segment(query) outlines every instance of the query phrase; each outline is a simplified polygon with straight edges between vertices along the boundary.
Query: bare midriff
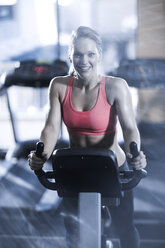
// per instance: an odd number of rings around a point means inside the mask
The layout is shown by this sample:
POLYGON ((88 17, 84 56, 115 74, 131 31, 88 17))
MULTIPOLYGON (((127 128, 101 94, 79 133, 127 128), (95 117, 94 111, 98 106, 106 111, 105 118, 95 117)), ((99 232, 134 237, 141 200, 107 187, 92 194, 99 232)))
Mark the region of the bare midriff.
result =
POLYGON ((125 155, 123 151, 119 145, 117 141, 117 136, 116 132, 110 133, 112 134, 100 135, 86 135, 78 134, 73 132, 69 132, 70 142, 70 147, 76 147, 88 148, 88 147, 108 149, 113 151, 116 155, 118 164, 118 166, 121 166, 125 161, 125 155))

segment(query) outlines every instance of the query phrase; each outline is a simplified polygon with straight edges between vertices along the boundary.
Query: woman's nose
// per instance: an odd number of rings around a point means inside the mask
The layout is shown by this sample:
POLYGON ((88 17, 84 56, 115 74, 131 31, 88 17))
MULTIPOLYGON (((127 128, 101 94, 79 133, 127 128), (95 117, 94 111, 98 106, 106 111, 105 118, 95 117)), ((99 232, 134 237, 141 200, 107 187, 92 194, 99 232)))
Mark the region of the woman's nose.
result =
POLYGON ((88 56, 87 55, 83 55, 81 59, 81 63, 86 64, 88 61, 88 56))

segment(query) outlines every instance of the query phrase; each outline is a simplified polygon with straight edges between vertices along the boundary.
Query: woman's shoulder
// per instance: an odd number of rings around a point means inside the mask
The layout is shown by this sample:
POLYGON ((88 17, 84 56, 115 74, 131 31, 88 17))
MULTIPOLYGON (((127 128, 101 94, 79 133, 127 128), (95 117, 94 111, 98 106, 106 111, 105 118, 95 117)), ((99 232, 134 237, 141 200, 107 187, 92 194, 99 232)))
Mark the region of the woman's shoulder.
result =
POLYGON ((54 77, 51 81, 49 86, 50 90, 54 90, 58 91, 65 90, 68 84, 71 77, 70 75, 65 75, 67 76, 62 76, 54 77))
POLYGON ((51 95, 55 96, 55 95, 60 97, 60 99, 63 99, 66 91, 67 86, 71 77, 70 75, 65 75, 67 76, 63 76, 55 77, 51 80, 49 88, 49 91, 51 95))
POLYGON ((115 88, 123 88, 128 87, 128 85, 125 79, 119 77, 109 76, 105 76, 105 81, 108 87, 115 88))
POLYGON ((105 76, 105 80, 106 90, 107 95, 109 95, 113 102, 115 99, 127 97, 129 93, 129 88, 127 83, 123 78, 110 76, 105 76))
POLYGON ((61 76, 55 77, 51 80, 50 85, 54 87, 59 87, 66 86, 68 83, 71 77, 70 75, 65 75, 67 76, 61 76))

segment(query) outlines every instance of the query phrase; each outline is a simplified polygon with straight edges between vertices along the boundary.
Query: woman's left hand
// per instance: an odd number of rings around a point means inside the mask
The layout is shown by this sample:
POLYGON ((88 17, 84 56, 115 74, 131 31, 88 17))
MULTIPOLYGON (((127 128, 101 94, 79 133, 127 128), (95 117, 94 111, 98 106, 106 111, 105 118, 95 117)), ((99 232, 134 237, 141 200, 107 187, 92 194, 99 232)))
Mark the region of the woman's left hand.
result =
POLYGON ((128 153, 127 154, 127 158, 129 165, 130 165, 136 170, 140 170, 145 168, 147 164, 146 157, 144 153, 142 152, 144 151, 140 151, 138 156, 135 158, 133 158, 132 154, 128 153))

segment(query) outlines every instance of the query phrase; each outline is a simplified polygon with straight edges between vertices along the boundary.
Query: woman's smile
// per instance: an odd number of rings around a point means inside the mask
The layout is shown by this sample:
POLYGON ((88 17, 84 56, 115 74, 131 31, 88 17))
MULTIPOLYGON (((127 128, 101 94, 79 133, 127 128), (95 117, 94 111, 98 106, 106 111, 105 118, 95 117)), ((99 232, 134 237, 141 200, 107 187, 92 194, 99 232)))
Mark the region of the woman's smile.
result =
POLYGON ((78 71, 79 70, 83 72, 88 72, 91 68, 91 66, 78 66, 76 67, 78 71))
POLYGON ((80 38, 75 42, 74 46, 73 51, 71 58, 72 63, 73 61, 73 66, 75 70, 79 75, 81 77, 87 76, 86 74, 92 73, 97 74, 97 66, 99 61, 100 55, 97 48, 96 43, 92 40, 88 38, 80 38))

